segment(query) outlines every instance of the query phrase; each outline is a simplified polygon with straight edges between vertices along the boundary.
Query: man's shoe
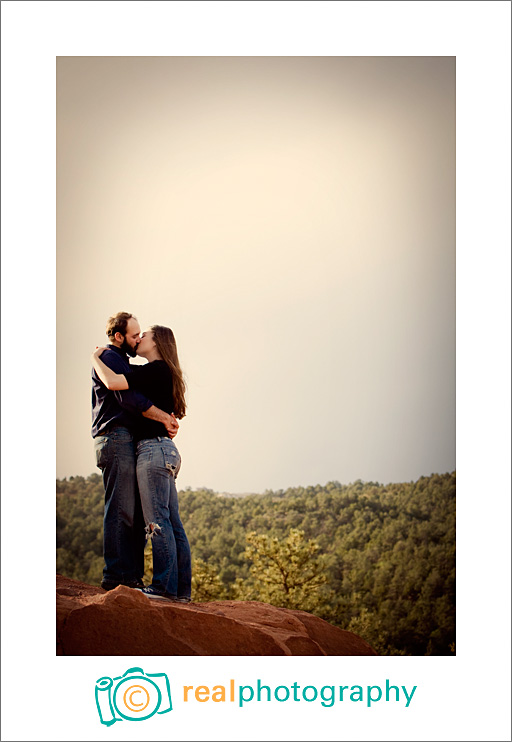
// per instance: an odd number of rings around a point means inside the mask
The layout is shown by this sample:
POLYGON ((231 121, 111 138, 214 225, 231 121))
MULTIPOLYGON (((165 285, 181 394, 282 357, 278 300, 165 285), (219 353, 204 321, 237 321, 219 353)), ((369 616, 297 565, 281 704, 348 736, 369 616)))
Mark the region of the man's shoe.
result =
POLYGON ((191 602, 191 598, 183 597, 179 597, 174 600, 177 602, 185 603, 189 603, 191 602))
POLYGON ((120 583, 123 585, 130 588, 135 589, 144 589, 144 583, 140 580, 133 580, 131 581, 127 581, 120 583))
POLYGON ((119 582, 115 582, 107 581, 102 580, 100 586, 103 590, 108 591, 115 589, 120 583, 119 582))
POLYGON ((164 591, 160 591, 152 586, 142 588, 141 592, 149 598, 173 602, 177 600, 175 596, 173 596, 168 593, 164 591))
POLYGON ((118 582, 112 581, 108 581, 102 580, 101 585, 100 585, 102 589, 107 591, 112 590, 121 585, 134 589, 144 589, 144 584, 141 580, 135 579, 137 580, 130 580, 118 582))

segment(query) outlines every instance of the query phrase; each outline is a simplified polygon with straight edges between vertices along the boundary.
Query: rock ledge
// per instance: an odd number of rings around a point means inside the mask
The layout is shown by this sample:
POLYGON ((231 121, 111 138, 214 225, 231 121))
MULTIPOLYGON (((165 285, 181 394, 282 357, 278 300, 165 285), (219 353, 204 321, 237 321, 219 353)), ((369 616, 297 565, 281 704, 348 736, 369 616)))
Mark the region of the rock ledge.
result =
POLYGON ((224 656, 315 655, 355 656, 377 654, 368 644, 355 634, 340 629, 306 612, 279 608, 263 603, 251 601, 225 601, 183 604, 154 601, 135 590, 121 586, 109 592, 57 574, 57 655, 130 655, 155 656, 220 655, 224 656))

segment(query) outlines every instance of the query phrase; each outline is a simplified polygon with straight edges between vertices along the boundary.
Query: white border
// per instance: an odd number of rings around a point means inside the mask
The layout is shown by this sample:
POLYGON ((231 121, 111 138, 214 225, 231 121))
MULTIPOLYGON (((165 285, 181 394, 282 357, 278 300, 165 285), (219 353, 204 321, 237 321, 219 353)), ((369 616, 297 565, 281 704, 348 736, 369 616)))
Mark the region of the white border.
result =
POLYGON ((3 734, 5 739, 137 739, 141 733, 169 739, 388 739, 509 740, 510 658, 509 604, 510 438, 510 8, 509 2, 2 2, 2 207, 3 469, 3 649, 4 695, 3 734), (181 682, 204 683, 222 667, 223 677, 270 675, 276 685, 293 677, 327 683, 342 678, 373 684, 392 676, 401 682, 418 685, 418 703, 407 710, 336 710, 260 709, 238 712, 194 706, 194 714, 175 714, 166 728, 156 716, 143 730, 134 725, 99 726, 89 708, 91 688, 99 675, 124 672, 131 658, 56 658, 53 653, 54 494, 55 204, 55 57, 67 55, 252 55, 457 56, 457 308, 458 630, 456 658, 381 658, 369 661, 356 658, 291 658, 291 662, 270 658, 163 658, 156 668, 154 658, 138 658, 131 663, 172 674, 181 682))

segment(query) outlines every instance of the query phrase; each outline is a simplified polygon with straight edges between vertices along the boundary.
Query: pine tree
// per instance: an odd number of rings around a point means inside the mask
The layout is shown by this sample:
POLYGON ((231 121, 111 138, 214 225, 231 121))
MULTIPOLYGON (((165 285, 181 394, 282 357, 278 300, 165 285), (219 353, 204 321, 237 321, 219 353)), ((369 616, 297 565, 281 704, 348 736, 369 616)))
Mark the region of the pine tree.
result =
POLYGON ((312 611, 316 609, 325 601, 326 595, 322 593, 322 588, 327 581, 325 562, 324 557, 318 554, 320 545, 313 539, 306 541, 304 537, 304 531, 292 528, 286 537, 281 539, 250 531, 246 538, 247 546, 244 555, 252 564, 250 568, 251 579, 246 582, 237 579, 234 590, 237 599, 251 599, 270 603, 277 606, 312 611))
POLYGON ((215 568, 203 560, 198 558, 193 561, 192 568, 192 599, 197 602, 204 601, 225 600, 227 596, 227 591, 215 568))

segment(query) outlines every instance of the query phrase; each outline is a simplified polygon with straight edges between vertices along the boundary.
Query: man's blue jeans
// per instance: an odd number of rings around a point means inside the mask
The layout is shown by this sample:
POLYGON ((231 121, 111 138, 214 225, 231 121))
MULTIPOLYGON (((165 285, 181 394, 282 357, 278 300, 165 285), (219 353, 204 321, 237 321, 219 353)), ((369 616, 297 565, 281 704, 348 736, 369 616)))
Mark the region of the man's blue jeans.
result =
POLYGON ((137 445, 137 476, 147 535, 152 539, 153 561, 153 587, 174 597, 191 599, 191 556, 189 543, 179 515, 178 498, 175 480, 181 464, 181 458, 175 445, 170 438, 159 437, 140 441, 137 445))
POLYGON ((135 446, 132 434, 127 428, 117 427, 105 436, 98 436, 94 439, 97 465, 102 471, 105 494, 104 524, 103 541, 105 566, 103 572, 103 581, 117 583, 141 580, 144 572, 144 551, 145 541, 144 524, 137 484, 136 473, 135 446))

